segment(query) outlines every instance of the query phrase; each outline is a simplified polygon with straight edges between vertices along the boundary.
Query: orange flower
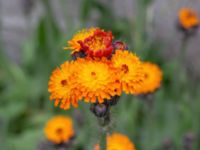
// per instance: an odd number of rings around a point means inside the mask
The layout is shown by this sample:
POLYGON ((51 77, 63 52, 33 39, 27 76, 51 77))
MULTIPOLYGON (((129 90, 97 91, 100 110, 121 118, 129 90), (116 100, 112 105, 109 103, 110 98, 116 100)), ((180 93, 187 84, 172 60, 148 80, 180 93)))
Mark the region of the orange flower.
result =
POLYGON ((120 81, 122 86, 122 90, 126 92, 125 93, 135 94, 138 88, 140 88, 142 82, 144 78, 144 73, 143 75, 141 63, 138 57, 135 55, 126 50, 116 50, 116 51, 112 58, 113 66, 118 69, 118 73, 120 76, 120 81))
POLYGON ((81 49, 87 54, 85 55, 97 57, 110 56, 112 54, 113 48, 112 42, 113 38, 113 36, 111 32, 106 32, 100 29, 96 29, 93 34, 85 39, 86 40, 80 41, 81 47, 81 49))
POLYGON ((75 134, 73 127, 73 122, 71 118, 63 116, 58 116, 54 117, 48 121, 44 129, 44 132, 47 139, 52 142, 56 144, 60 144, 66 142, 68 142, 75 134))
POLYGON ((144 76, 145 78, 140 89, 139 88, 137 94, 144 94, 152 92, 159 88, 161 84, 162 78, 162 72, 159 67, 155 64, 148 62, 143 62, 142 66, 143 68, 144 76))
POLYGON ((186 30, 199 26, 199 19, 197 15, 197 12, 196 11, 189 8, 182 8, 179 12, 179 23, 182 28, 186 30))
MULTIPOLYGON (((119 133, 113 133, 113 134, 107 137, 107 146, 106 150, 135 150, 135 146, 134 145, 127 136, 123 135, 119 133)), ((94 150, 100 150, 99 144, 96 144, 94 148, 94 150)))
POLYGON ((68 43, 69 47, 66 47, 63 49, 68 50, 68 49, 72 50, 72 53, 77 52, 81 50, 80 42, 83 41, 90 36, 93 35, 94 31, 95 31, 99 28, 92 28, 94 27, 88 29, 84 29, 76 33, 71 40, 68 41, 68 43))
POLYGON ((76 75, 76 84, 74 84, 78 87, 82 94, 86 102, 90 102, 94 103, 98 101, 100 103, 104 102, 104 100, 110 100, 111 97, 116 95, 120 95, 121 94, 121 90, 118 77, 116 74, 115 69, 112 68, 110 64, 111 62, 105 58, 99 59, 100 60, 95 60, 87 58, 88 59, 83 59, 79 58, 76 62, 76 70, 77 68, 78 72, 76 75))
POLYGON ((60 102, 60 107, 64 109, 69 109, 71 104, 75 107, 77 107, 78 104, 77 103, 78 99, 81 99, 80 94, 78 89, 77 88, 79 87, 74 87, 74 82, 75 80, 74 75, 75 71, 74 62, 69 62, 67 61, 63 64, 62 64, 60 68, 57 68, 53 71, 48 84, 48 90, 50 93, 50 98, 51 100, 55 100, 55 106, 58 106, 60 102))

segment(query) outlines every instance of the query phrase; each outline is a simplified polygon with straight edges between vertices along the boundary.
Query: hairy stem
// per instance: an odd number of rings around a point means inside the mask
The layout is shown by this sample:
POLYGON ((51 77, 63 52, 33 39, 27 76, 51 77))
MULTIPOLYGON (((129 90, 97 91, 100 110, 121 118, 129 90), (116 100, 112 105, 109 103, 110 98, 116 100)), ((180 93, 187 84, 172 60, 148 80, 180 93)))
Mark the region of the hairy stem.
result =
POLYGON ((100 137, 101 135, 100 140, 100 149, 102 150, 106 150, 106 144, 107 146, 106 140, 107 142, 106 138, 107 139, 108 128, 110 121, 110 111, 108 111, 104 117, 99 118, 99 123, 101 130, 100 128, 101 132, 101 133, 100 137))
POLYGON ((107 132, 103 130, 102 129, 101 134, 100 145, 100 149, 102 150, 106 150, 107 141, 106 143, 107 132))

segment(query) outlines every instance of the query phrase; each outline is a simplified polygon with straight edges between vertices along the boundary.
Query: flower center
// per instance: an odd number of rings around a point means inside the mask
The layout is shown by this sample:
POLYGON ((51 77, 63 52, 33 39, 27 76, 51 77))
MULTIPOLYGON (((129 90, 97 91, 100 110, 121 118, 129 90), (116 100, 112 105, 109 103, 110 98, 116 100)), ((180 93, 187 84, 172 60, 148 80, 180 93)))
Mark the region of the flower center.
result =
POLYGON ((125 64, 123 64, 121 68, 121 69, 125 74, 128 73, 129 69, 127 65, 125 64))
POLYGON ((99 50, 107 48, 106 47, 106 45, 104 43, 104 39, 102 37, 96 36, 95 37, 91 39, 92 40, 87 42, 89 43, 86 43, 87 46, 94 51, 98 51, 99 50))
POLYGON ((96 76, 96 73, 95 72, 91 72, 92 77, 93 76, 96 76))
POLYGON ((144 74, 144 78, 147 79, 149 77, 148 74, 144 74))
POLYGON ((67 84, 67 80, 62 80, 61 83, 62 86, 66 86, 67 84))
POLYGON ((188 12, 186 16, 187 19, 195 18, 195 17, 194 13, 190 12, 188 12))
POLYGON ((103 51, 107 50, 108 47, 112 46, 112 39, 113 37, 111 33, 109 32, 102 31, 97 29, 92 36, 90 36, 83 41, 82 44, 82 49, 88 51, 88 50, 91 51, 95 51, 93 52, 99 51, 103 51))
POLYGON ((58 128, 57 130, 56 128, 56 134, 57 134, 59 135, 63 133, 63 129, 62 128, 58 128))

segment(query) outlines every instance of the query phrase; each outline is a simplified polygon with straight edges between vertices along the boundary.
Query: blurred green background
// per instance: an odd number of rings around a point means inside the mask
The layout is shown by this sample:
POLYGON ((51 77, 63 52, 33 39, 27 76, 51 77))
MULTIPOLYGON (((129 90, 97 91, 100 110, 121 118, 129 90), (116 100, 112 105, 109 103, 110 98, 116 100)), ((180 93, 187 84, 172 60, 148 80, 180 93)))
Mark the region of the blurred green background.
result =
MULTIPOLYGON (((183 50, 188 51, 188 47, 198 43, 197 37, 192 37, 185 45, 181 44, 182 40, 182 33, 177 33, 175 37, 179 44, 169 51, 166 49, 168 41, 155 36, 157 29, 154 20, 156 13, 152 11, 152 5, 158 2, 151 0, 139 0, 131 2, 129 9, 125 7, 121 8, 122 0, 117 7, 120 11, 124 10, 135 14, 127 16, 119 16, 114 9, 113 1, 86 0, 76 1, 63 0, 57 1, 40 0, 36 1, 30 0, 21 0, 13 3, 9 1, 1 0, 0 7, 0 12, 5 9, 3 5, 13 9, 18 2, 25 19, 22 20, 7 13, 0 13, 0 20, 0 150, 36 150, 45 139, 43 132, 44 126, 47 120, 57 114, 63 114, 71 116, 74 121, 77 135, 74 146, 70 149, 79 150, 92 150, 92 148, 99 138, 97 121, 95 117, 89 110, 89 104, 80 103, 78 108, 65 111, 53 107, 53 102, 49 101, 47 89, 47 84, 52 70, 66 60, 70 59, 70 54, 62 49, 76 31, 86 27, 97 26, 112 31, 116 39, 122 40, 129 44, 129 49, 136 53, 143 60, 157 63, 163 71, 163 78, 162 87, 149 98, 141 98, 132 96, 122 95, 120 102, 112 108, 112 117, 113 131, 124 133, 135 143, 137 150, 196 150, 200 149, 200 107, 199 77, 198 70, 194 68, 192 63, 188 63, 193 57, 186 58, 186 54, 183 50), (9 46, 14 41, 5 40, 5 16, 8 15, 7 23, 14 21, 18 23, 24 23, 22 27, 23 31, 18 30, 19 32, 15 42, 26 32, 25 38, 20 42, 19 47, 9 46), (189 149, 186 147, 189 143, 193 147, 189 149)), ((171 28, 176 31, 176 21, 177 11, 173 11, 173 15, 175 19, 171 19, 171 28)), ((8 39, 12 39, 12 34, 8 35, 8 39)), ((171 10, 166 5, 166 10, 171 10)), ((160 34, 165 33, 164 29, 160 34)))

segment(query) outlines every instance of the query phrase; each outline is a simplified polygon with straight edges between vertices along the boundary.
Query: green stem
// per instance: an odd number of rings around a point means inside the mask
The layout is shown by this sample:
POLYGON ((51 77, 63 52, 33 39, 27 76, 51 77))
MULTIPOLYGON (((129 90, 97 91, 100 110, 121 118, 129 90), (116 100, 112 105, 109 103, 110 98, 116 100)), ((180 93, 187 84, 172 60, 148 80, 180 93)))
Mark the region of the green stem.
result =
POLYGON ((182 40, 181 38, 181 43, 179 52, 179 56, 177 58, 177 67, 176 69, 178 73, 177 74, 175 77, 175 81, 179 84, 176 84, 175 89, 177 96, 177 98, 180 98, 180 94, 182 90, 183 91, 185 87, 185 78, 184 78, 186 74, 186 71, 184 67, 184 61, 187 49, 188 41, 189 41, 189 37, 187 36, 183 36, 182 40))
POLYGON ((178 61, 179 61, 178 64, 179 62, 179 67, 181 67, 184 62, 185 57, 187 49, 188 41, 189 41, 189 37, 188 36, 184 36, 182 40, 181 41, 180 53, 178 61))
POLYGON ((134 45, 135 51, 141 51, 142 48, 143 50, 144 44, 145 28, 146 24, 146 16, 147 6, 142 3, 143 2, 138 1, 137 4, 138 4, 138 8, 135 24, 134 39, 134 45))
MULTIPOLYGON (((184 62, 186 54, 188 44, 189 38, 188 36, 184 36, 181 42, 180 52, 178 60, 178 72, 180 72, 181 74, 181 72, 185 74, 186 72, 184 71, 186 71, 184 66, 184 62)), ((178 84, 182 85, 183 83, 183 82, 180 78, 180 83, 178 84)))
POLYGON ((107 132, 102 129, 101 134, 100 145, 100 149, 102 150, 106 150, 106 144, 107 146, 106 142, 107 132))
POLYGON ((99 124, 101 128, 100 131, 101 129, 101 134, 100 137, 101 135, 100 140, 100 149, 102 150, 106 150, 107 142, 106 144, 107 139, 106 141, 107 137, 107 134, 110 121, 110 111, 108 111, 106 115, 104 117, 100 118, 99 118, 98 122, 99 120, 99 124))
POLYGON ((147 20, 148 9, 152 1, 153 0, 137 0, 136 3, 137 4, 136 17, 134 22, 134 26, 133 39, 134 48, 140 56, 144 58, 145 57, 148 55, 147 47, 149 46, 148 43, 149 45, 147 38, 146 39, 147 34, 146 30, 147 24, 148 23, 147 20))

